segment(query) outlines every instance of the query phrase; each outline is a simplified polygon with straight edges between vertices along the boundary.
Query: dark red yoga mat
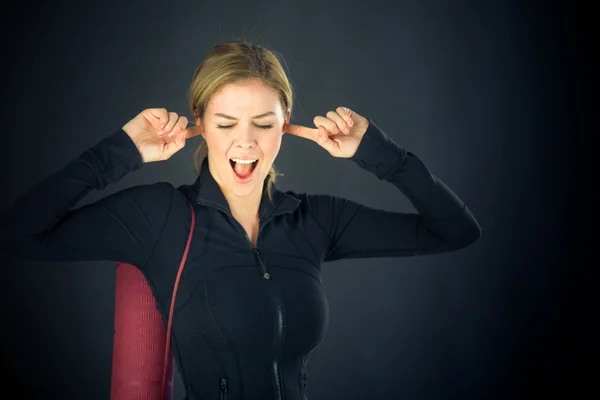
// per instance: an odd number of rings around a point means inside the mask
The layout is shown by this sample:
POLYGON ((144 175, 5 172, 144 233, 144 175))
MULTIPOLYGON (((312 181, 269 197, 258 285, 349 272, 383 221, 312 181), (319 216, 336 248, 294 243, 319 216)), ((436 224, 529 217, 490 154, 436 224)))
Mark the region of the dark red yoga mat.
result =
MULTIPOLYGON (((163 400, 161 396, 165 351, 166 330, 158 312, 155 307, 155 301, 150 289, 142 273, 133 265, 117 262, 116 294, 111 389, 111 400, 163 400)), ((164 400, 173 400, 173 357, 170 353, 168 366, 164 400)))

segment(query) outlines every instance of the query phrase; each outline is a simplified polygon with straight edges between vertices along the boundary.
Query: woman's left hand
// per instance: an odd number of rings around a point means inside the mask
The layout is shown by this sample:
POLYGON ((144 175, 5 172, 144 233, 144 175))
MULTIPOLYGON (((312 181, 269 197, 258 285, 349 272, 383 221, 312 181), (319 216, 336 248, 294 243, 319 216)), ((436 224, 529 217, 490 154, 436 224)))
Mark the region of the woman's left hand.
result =
POLYGON ((359 115, 353 111, 345 107, 338 107, 335 112, 330 110, 326 115, 326 117, 316 116, 313 121, 317 129, 285 123, 282 131, 314 141, 330 153, 332 156, 342 158, 350 158, 355 154, 364 135, 369 125, 368 119, 359 115))

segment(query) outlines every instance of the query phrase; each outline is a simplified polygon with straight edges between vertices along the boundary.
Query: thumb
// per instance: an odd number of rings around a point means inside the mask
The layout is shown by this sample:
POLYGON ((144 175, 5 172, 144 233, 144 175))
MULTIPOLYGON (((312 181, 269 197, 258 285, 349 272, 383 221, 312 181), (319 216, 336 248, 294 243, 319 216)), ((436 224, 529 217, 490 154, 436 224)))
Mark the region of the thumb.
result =
POLYGON ((176 134, 173 140, 165 144, 163 152, 165 160, 174 155, 178 151, 182 149, 185 145, 186 140, 187 130, 182 130, 176 134))
POLYGON ((318 126, 315 142, 329 152, 333 151, 333 141, 330 139, 326 129, 323 125, 318 126))

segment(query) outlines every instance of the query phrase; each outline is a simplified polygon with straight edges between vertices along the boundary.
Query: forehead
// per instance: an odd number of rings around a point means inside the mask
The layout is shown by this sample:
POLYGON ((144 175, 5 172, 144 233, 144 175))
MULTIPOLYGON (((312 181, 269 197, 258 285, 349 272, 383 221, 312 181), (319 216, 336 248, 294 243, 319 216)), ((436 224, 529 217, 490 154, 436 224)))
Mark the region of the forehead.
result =
POLYGON ((216 112, 237 111, 244 111, 253 112, 260 109, 260 112, 271 111, 277 111, 276 108, 279 103, 279 96, 277 91, 267 86, 261 80, 253 79, 228 84, 215 93, 207 105, 207 109, 216 112))

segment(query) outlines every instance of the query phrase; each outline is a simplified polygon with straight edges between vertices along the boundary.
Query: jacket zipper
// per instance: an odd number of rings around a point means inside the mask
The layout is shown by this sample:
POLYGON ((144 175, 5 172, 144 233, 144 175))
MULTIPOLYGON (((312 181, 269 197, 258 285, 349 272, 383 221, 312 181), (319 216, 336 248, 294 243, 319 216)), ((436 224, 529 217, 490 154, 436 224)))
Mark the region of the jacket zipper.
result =
POLYGON ((220 383, 220 396, 221 400, 227 400, 228 387, 227 384, 227 378, 221 378, 220 383))
MULTIPOLYGON (((281 378, 279 370, 279 359, 283 335, 283 312, 281 302, 276 291, 275 284, 271 279, 273 292, 272 290, 278 321, 278 327, 276 340, 277 346, 276 357, 273 363, 273 372, 277 393, 277 399, 281 400, 283 399, 281 378)), ((264 273, 264 279, 270 280, 266 271, 266 267, 263 262, 258 249, 253 249, 255 257, 260 264, 264 273)))
MULTIPOLYGON (((272 282, 272 293, 274 300, 278 320, 277 343, 277 348, 276 357, 272 365, 278 400, 283 400, 282 385, 279 367, 279 355, 281 351, 281 346, 283 335, 283 312, 281 302, 276 292, 275 283, 270 278, 270 274, 268 273, 260 255, 258 248, 254 248, 251 241, 242 225, 234 218, 232 214, 225 209, 216 205, 210 204, 197 200, 198 204, 214 208, 224 213, 232 218, 238 225, 241 229, 255 256, 255 260, 258 261, 263 273, 263 279, 272 282)), ((221 396, 223 396, 223 379, 221 382, 221 396)))

